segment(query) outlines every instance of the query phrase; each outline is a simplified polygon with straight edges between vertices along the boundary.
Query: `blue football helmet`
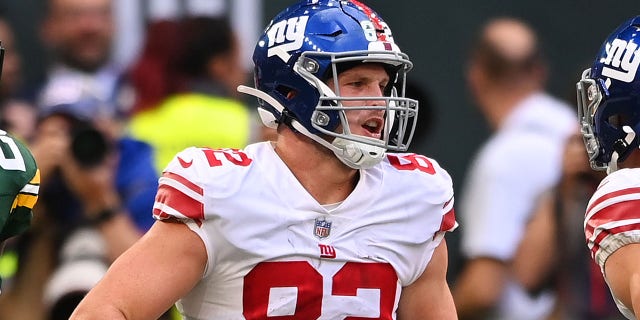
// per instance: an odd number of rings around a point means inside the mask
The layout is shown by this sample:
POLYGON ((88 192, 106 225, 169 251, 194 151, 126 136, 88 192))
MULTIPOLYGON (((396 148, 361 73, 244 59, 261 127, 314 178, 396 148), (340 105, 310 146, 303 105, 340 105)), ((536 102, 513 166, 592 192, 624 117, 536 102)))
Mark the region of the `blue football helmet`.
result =
POLYGON ((600 49, 591 68, 584 71, 581 80, 577 83, 578 113, 581 124, 581 130, 591 166, 595 170, 607 170, 609 174, 617 169, 617 163, 625 160, 633 150, 639 147, 638 134, 640 130, 640 73, 638 69, 640 62, 640 15, 626 21, 610 34, 600 49))
POLYGON ((404 97, 406 73, 413 67, 407 55, 400 51, 387 24, 373 10, 357 1, 319 0, 303 0, 285 9, 272 20, 258 41, 253 55, 255 88, 240 86, 237 90, 257 97, 259 102, 258 110, 264 124, 273 128, 282 123, 303 134, 333 151, 343 163, 355 169, 371 167, 381 161, 386 151, 406 151, 412 138, 418 111, 418 101, 404 97), (390 83, 385 90, 385 97, 369 97, 347 98, 339 95, 337 76, 340 72, 360 63, 382 63, 390 76, 390 83), (385 110, 385 121, 381 140, 351 134, 344 111, 353 109, 385 110), (356 107, 343 107, 343 100, 386 101, 384 106, 365 105, 356 107), (329 88, 326 81, 333 76, 334 88, 329 88))

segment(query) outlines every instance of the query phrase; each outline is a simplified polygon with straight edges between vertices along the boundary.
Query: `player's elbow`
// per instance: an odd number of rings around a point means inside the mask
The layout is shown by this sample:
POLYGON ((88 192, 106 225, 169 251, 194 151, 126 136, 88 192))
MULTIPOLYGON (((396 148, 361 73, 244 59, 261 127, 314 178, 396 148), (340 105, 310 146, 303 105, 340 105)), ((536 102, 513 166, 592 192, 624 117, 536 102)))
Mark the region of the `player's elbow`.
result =
POLYGON ((100 307, 93 307, 85 303, 80 303, 74 311, 68 320, 89 320, 104 319, 125 320, 130 319, 121 311, 117 308, 107 305, 103 305, 100 307))

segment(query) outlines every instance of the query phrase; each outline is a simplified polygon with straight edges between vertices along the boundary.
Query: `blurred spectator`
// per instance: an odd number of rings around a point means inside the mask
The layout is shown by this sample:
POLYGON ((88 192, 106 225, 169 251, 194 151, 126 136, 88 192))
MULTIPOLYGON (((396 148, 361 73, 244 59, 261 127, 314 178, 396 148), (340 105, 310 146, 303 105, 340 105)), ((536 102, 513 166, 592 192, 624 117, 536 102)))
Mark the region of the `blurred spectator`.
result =
POLYGON ((15 46, 13 31, 7 21, 2 17, 0 17, 0 41, 5 49, 4 56, 4 64, 2 68, 3 77, 0 80, 0 127, 9 132, 15 137, 24 141, 28 141, 33 133, 36 119, 36 111, 33 105, 22 97, 22 78, 21 57, 15 46))
POLYGON ((139 0, 135 1, 127 0, 114 0, 115 6, 116 28, 117 36, 114 51, 114 57, 121 65, 130 66, 137 60, 144 46, 147 26, 157 21, 176 20, 189 16, 205 16, 216 17, 225 15, 229 17, 232 27, 237 32, 240 45, 241 64, 245 72, 250 72, 252 67, 251 55, 258 36, 262 30, 263 24, 262 16, 263 8, 263 0, 139 0))
POLYGON ((236 87, 245 82, 246 74, 241 65, 237 37, 226 18, 200 17, 187 17, 177 22, 156 22, 149 27, 149 36, 141 58, 133 68, 131 74, 131 79, 138 96, 135 110, 143 110, 132 115, 130 126, 133 136, 147 142, 153 146, 156 156, 156 168, 162 171, 175 154, 190 146, 221 148, 242 148, 253 139, 255 121, 251 111, 237 99, 236 87))
POLYGON ((547 69, 534 31, 522 21, 510 18, 491 19, 482 29, 471 53, 467 76, 474 99, 495 132, 476 156, 466 180, 459 209, 461 224, 461 253, 466 260, 453 291, 460 319, 545 319, 553 308, 555 295, 549 283, 554 264, 552 249, 555 243, 556 228, 553 217, 553 204, 550 192, 560 179, 565 140, 575 131, 577 120, 571 107, 544 92, 547 69))
POLYGON ((46 81, 41 91, 39 102, 41 108, 70 103, 69 98, 79 96, 88 97, 96 102, 85 106, 83 112, 92 117, 110 117, 126 113, 131 104, 123 79, 123 69, 112 62, 111 52, 114 39, 114 24, 111 0, 49 0, 47 13, 42 26, 43 41, 50 50, 52 59, 46 81))

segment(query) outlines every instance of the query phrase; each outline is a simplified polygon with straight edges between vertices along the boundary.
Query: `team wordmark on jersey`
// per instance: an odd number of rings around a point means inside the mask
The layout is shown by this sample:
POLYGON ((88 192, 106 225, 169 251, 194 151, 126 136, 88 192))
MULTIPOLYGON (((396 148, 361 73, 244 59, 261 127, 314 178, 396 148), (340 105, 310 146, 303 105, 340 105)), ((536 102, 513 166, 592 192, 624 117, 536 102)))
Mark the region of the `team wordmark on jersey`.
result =
POLYGON ((320 244, 318 244, 320 251, 320 257, 323 258, 332 259, 336 258, 336 251, 334 247, 330 245, 320 244))
POLYGON ((270 57, 278 54, 283 51, 287 52, 300 49, 303 43, 305 31, 309 16, 301 16, 299 17, 293 17, 287 20, 283 20, 273 24, 267 32, 268 39, 269 39, 267 56, 270 57))
POLYGON ((616 39, 609 43, 606 44, 606 57, 601 58, 599 61, 609 67, 603 67, 602 73, 604 76, 628 83, 634 80, 640 63, 640 51, 637 44, 631 41, 628 42, 621 39, 616 39))

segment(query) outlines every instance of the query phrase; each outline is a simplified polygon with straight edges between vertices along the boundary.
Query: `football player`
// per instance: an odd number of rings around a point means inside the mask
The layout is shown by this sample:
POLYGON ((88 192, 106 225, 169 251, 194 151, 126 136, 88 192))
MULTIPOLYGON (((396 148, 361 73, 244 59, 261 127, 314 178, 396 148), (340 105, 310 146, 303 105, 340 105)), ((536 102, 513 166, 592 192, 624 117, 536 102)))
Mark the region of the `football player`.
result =
POLYGON ((578 114, 580 118, 583 138, 592 168, 596 170, 606 170, 608 175, 602 181, 589 202, 585 215, 584 230, 588 246, 594 260, 598 263, 620 311, 627 319, 636 319, 640 314, 640 227, 640 155, 638 151, 640 128, 640 73, 638 69, 640 62, 640 15, 626 21, 611 33, 602 45, 591 68, 584 71, 581 80, 577 83, 578 101, 578 114))
MULTIPOLYGON (((30 225, 32 217, 32 210, 37 201, 39 188, 40 178, 39 171, 33 156, 26 146, 20 141, 16 139, 3 130, 0 130, 0 256, 2 253, 4 245, 4 241, 25 231, 30 225)), ((1 76, 4 48, 0 45, 0 76, 1 76)), ((2 280, 0 277, 0 290, 2 280)))
POLYGON ((176 302, 185 319, 266 319, 272 317, 292 319, 456 319, 455 306, 445 277, 448 263, 445 233, 456 228, 451 177, 433 158, 405 152, 411 140, 418 110, 417 101, 404 97, 405 74, 413 66, 407 55, 400 51, 387 24, 375 11, 358 1, 302 0, 284 10, 273 19, 257 43, 254 54, 256 88, 239 87, 239 91, 257 96, 262 122, 278 130, 276 141, 252 144, 242 150, 191 148, 179 153, 163 172, 153 213, 157 220, 148 233, 113 264, 101 282, 87 295, 72 315, 72 319, 155 319, 176 302))

